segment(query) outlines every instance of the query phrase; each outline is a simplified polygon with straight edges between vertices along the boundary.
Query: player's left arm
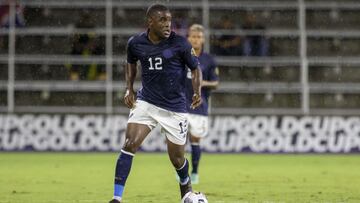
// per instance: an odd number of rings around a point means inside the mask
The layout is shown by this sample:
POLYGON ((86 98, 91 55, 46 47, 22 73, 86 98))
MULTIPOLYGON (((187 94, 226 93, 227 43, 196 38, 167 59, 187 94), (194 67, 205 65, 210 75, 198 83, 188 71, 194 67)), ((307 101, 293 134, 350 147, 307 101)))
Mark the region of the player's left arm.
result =
POLYGON ((184 40, 185 43, 182 45, 184 46, 183 57, 185 64, 191 71, 192 84, 194 95, 193 93, 191 108, 194 109, 200 105, 202 101, 201 100, 201 92, 202 76, 202 72, 200 66, 199 60, 196 56, 195 51, 187 40, 184 40))

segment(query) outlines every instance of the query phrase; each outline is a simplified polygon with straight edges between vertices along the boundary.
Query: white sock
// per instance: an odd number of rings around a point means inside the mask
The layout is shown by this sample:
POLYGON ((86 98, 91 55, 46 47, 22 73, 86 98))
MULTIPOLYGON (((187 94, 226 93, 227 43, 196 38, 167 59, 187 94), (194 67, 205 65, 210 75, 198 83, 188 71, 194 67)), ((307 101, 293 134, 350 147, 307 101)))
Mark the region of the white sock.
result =
POLYGON ((190 179, 188 176, 185 180, 180 182, 181 185, 186 185, 190 179))
POLYGON ((113 199, 120 201, 122 200, 122 197, 117 196, 113 196, 113 199))

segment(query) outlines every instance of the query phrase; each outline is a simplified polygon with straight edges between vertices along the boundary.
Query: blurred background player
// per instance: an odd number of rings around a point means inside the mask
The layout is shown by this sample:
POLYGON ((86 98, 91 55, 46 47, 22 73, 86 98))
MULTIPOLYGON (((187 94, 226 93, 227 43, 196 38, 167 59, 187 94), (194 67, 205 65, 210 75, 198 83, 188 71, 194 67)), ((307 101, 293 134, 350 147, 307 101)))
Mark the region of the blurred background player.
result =
POLYGON ((212 40, 212 48, 213 52, 215 55, 226 56, 237 56, 241 55, 241 37, 232 32, 236 29, 234 21, 227 15, 223 15, 217 23, 216 27, 219 29, 223 30, 230 31, 230 33, 225 33, 218 36, 215 36, 212 40))
MULTIPOLYGON (((251 35, 245 35, 242 41, 242 55, 247 56, 268 56, 269 48, 269 44, 268 40, 266 36, 262 34, 253 34, 251 35)), ((255 14, 251 12, 248 12, 245 18, 245 21, 242 27, 243 30, 252 30, 263 31, 263 33, 265 33, 266 27, 258 22, 255 14)))
POLYGON ((189 111, 188 120, 188 133, 190 138, 192 159, 192 167, 191 180, 193 184, 198 184, 199 182, 198 168, 201 155, 200 142, 201 138, 207 135, 208 131, 208 100, 210 95, 211 89, 216 89, 219 83, 218 69, 216 64, 212 56, 207 53, 203 52, 203 45, 205 40, 204 35, 204 30, 203 26, 198 24, 194 24, 189 28, 188 33, 188 39, 192 46, 200 62, 200 66, 202 73, 203 78, 202 83, 202 88, 201 93, 202 99, 202 103, 197 109, 189 108, 192 101, 192 97, 194 93, 192 89, 191 78, 190 72, 188 72, 187 89, 188 113, 189 111))
MULTIPOLYGON (((89 58, 93 56, 101 56, 105 54, 105 46, 100 43, 99 36, 97 36, 93 33, 89 32, 90 33, 79 34, 75 34, 72 45, 71 54, 72 55, 82 56, 84 58, 89 58)), ((102 64, 91 63, 93 64, 66 64, 66 66, 69 70, 70 80, 76 81, 79 80, 106 80, 106 75, 105 66, 102 64)), ((91 15, 89 11, 84 11, 81 15, 79 20, 76 25, 76 28, 83 29, 90 29, 95 28, 95 26, 91 19, 91 15)))
POLYGON ((126 140, 116 165, 114 188, 114 196, 110 203, 119 203, 122 199, 124 189, 127 178, 130 172, 133 157, 147 135, 159 124, 162 129, 162 133, 166 135, 168 152, 171 161, 180 179, 180 184, 181 198, 187 193, 192 191, 190 178, 188 172, 189 165, 184 156, 185 146, 187 135, 187 113, 185 87, 188 66, 191 70, 193 91, 191 107, 195 108, 199 106, 201 102, 201 72, 198 59, 192 51, 191 45, 186 38, 180 36, 171 31, 171 21, 172 17, 170 12, 166 6, 159 4, 154 4, 148 8, 146 16, 147 20, 148 30, 129 39, 127 47, 126 81, 127 87, 124 99, 125 104, 131 109, 129 116, 126 132, 126 140), (138 59, 141 63, 142 81, 142 88, 138 91, 136 103, 133 86, 137 70, 137 63, 138 59))

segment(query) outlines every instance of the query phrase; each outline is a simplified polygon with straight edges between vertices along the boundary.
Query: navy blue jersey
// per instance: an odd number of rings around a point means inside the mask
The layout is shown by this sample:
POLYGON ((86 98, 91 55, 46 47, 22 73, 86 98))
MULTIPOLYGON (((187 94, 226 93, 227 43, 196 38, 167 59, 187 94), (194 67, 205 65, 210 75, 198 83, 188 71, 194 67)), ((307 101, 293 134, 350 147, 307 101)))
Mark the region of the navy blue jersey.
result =
MULTIPOLYGON (((201 94, 202 100, 202 104, 198 107, 194 109, 191 109, 190 106, 192 102, 193 90, 192 86, 191 73, 188 73, 188 75, 186 85, 186 90, 187 104, 188 112, 192 114, 196 114, 208 116, 208 101, 210 94, 211 89, 204 87, 202 87, 201 94)), ((210 81, 218 81, 218 71, 216 63, 211 55, 210 55, 206 53, 202 52, 198 58, 200 63, 200 67, 202 72, 203 78, 203 80, 210 81)))
POLYGON ((153 44, 148 37, 148 33, 144 32, 129 39, 127 47, 127 63, 134 64, 139 60, 141 64, 142 87, 137 94, 137 98, 157 106, 164 109, 176 112, 187 112, 186 103, 185 86, 187 71, 187 67, 193 70, 197 68, 199 62, 193 51, 191 44, 187 40, 187 39, 172 32, 168 38, 157 44, 153 44))

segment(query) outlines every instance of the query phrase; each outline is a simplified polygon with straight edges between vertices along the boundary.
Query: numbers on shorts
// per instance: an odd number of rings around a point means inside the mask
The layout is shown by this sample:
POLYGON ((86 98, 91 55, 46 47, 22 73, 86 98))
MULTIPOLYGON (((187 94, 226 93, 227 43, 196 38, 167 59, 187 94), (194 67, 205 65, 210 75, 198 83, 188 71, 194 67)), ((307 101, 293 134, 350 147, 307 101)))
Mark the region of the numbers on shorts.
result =
POLYGON ((157 57, 153 58, 151 57, 148 59, 149 63, 149 70, 162 70, 162 59, 161 57, 157 57))
POLYGON ((183 127, 183 123, 181 122, 179 123, 180 129, 180 133, 183 134, 184 132, 183 127))
POLYGON ((179 124, 180 130, 180 134, 183 134, 181 135, 186 136, 187 132, 187 121, 183 121, 185 122, 180 122, 179 124))

